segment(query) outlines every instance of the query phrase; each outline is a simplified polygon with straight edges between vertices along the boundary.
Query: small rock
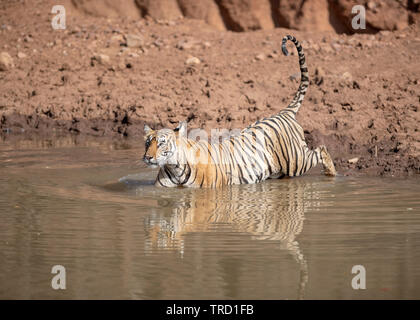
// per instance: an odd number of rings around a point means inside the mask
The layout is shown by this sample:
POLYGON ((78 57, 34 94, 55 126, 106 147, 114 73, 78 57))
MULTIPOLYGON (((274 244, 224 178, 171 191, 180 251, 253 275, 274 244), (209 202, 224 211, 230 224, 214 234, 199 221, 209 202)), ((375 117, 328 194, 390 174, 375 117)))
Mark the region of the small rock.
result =
POLYGON ((75 27, 71 30, 71 34, 76 34, 81 32, 81 31, 80 27, 76 26, 73 26, 75 27))
POLYGON ((33 40, 31 36, 25 36, 23 40, 25 42, 32 42, 33 40))
POLYGON ((92 57, 92 60, 96 60, 98 63, 103 65, 111 63, 110 62, 110 57, 107 55, 103 54, 99 54, 92 57))
POLYGON ((108 64, 110 61, 110 57, 107 55, 103 54, 99 54, 97 57, 98 62, 102 64, 108 64))
POLYGON ((196 65, 200 64, 201 60, 196 57, 190 57, 186 60, 186 64, 189 65, 196 64, 196 65))
POLYGON ((22 52, 18 52, 17 56, 19 59, 23 59, 27 57, 27 55, 26 54, 22 52))
POLYGON ((336 51, 340 51, 341 47, 341 45, 337 43, 334 43, 331 45, 334 50, 336 51))
POLYGON ((265 59, 265 55, 261 53, 255 56, 255 60, 260 61, 264 60, 265 59))
POLYGON ((208 48, 211 47, 211 43, 207 41, 205 41, 204 43, 203 41, 203 46, 204 48, 208 48))
POLYGON ((0 71, 6 71, 11 69, 14 68, 14 65, 12 57, 6 52, 1 52, 0 55, 0 71))
POLYGON ((144 43, 143 37, 139 36, 140 35, 128 34, 126 37, 126 43, 127 47, 141 47, 144 43))
POLYGON ((160 48, 164 45, 164 42, 162 40, 158 39, 154 41, 153 44, 155 47, 160 48))
POLYGON ((351 159, 350 160, 349 158, 348 163, 353 164, 357 163, 359 159, 360 158, 356 157, 351 159))
POLYGON ((112 36, 111 39, 112 42, 124 43, 124 37, 120 34, 116 34, 112 36))
POLYGON ((345 72, 342 74, 342 78, 347 81, 352 81, 352 77, 351 73, 347 72, 345 72))
POLYGON ((376 3, 373 1, 368 1, 367 6, 369 9, 374 10, 372 9, 376 8, 376 3))

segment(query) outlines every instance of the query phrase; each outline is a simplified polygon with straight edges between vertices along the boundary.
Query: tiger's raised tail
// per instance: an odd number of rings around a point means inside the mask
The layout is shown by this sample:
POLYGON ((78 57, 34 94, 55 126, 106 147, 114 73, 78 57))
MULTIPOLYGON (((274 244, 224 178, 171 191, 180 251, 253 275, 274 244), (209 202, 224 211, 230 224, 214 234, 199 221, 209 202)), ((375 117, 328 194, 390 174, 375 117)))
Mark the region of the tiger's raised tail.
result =
POLYGON ((297 39, 290 35, 286 35, 282 40, 282 51, 285 56, 289 55, 286 45, 287 40, 292 41, 295 45, 298 53, 300 70, 301 72, 301 80, 300 85, 292 101, 287 108, 293 112, 296 115, 301 105, 308 87, 309 83, 308 71, 303 50, 301 45, 297 39))

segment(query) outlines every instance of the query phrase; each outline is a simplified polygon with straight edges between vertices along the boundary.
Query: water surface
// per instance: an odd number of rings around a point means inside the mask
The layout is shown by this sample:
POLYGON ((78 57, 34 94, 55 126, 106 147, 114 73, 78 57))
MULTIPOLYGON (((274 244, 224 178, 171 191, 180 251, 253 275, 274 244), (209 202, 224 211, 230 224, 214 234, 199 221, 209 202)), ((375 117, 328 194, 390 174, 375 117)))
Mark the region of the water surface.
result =
POLYGON ((220 189, 163 189, 152 186, 157 172, 138 162, 142 155, 141 141, 78 141, 77 136, 51 140, 5 140, 0 143, 0 299, 310 299, 420 299, 420 179, 325 177, 316 172, 300 178, 267 181, 259 184, 227 187, 220 189), (53 265, 63 265, 66 269, 66 290, 54 290, 51 286, 53 265), (354 265, 363 265, 366 270, 366 290, 354 290, 351 285, 354 276, 351 272, 354 265))

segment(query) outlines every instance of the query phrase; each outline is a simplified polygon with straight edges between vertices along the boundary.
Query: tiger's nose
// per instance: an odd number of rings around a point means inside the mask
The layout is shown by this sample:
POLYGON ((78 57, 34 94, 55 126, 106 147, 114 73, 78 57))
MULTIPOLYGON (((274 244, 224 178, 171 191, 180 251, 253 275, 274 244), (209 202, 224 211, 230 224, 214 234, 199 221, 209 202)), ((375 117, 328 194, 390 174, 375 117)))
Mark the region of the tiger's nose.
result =
POLYGON ((145 161, 149 161, 153 159, 153 157, 148 155, 144 155, 143 160, 145 161))

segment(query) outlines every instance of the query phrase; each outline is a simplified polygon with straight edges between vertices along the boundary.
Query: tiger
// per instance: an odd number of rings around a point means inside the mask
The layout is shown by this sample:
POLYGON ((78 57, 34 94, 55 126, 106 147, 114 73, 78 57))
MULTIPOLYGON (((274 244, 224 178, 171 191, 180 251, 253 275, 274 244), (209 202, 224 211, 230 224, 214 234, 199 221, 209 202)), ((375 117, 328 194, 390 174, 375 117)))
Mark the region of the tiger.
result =
POLYGON ((286 45, 287 41, 291 41, 296 47, 298 54, 301 77, 300 85, 291 103, 284 109, 272 116, 258 120, 244 129, 240 133, 220 142, 212 143, 202 140, 197 141, 186 137, 187 129, 187 123, 182 120, 174 130, 166 128, 154 130, 145 124, 144 128, 145 150, 143 160, 149 167, 160 167, 155 183, 159 187, 185 187, 214 188, 229 185, 258 183, 269 178, 280 178, 301 176, 312 168, 321 163, 327 176, 335 176, 336 172, 333 161, 325 146, 321 145, 313 150, 309 149, 306 143, 303 130, 296 118, 309 85, 308 71, 302 46, 294 36, 288 35, 282 39, 282 52, 285 56, 289 55, 286 45))

